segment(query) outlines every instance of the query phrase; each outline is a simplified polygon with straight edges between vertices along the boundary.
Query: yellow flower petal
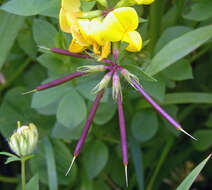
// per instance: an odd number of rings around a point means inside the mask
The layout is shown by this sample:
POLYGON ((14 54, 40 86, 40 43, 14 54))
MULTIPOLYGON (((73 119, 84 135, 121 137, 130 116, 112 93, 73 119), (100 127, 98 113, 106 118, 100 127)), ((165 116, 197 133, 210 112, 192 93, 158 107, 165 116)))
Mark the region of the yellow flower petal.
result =
POLYGON ((122 26, 125 32, 132 31, 134 31, 138 26, 138 17, 137 13, 134 8, 128 7, 121 7, 123 8, 118 8, 113 11, 112 11, 122 26))
POLYGON ((71 32, 71 28, 66 16, 66 13, 62 7, 60 10, 59 19, 60 27, 63 32, 71 33, 69 32, 71 32))
POLYGON ((70 12, 75 12, 80 11, 80 8, 81 4, 80 0, 62 0, 62 8, 67 11, 70 12))
POLYGON ((126 48, 127 51, 134 52, 140 51, 142 47, 142 39, 140 35, 137 31, 130 31, 132 32, 128 32, 124 37, 122 40, 123 41, 128 43, 129 44, 126 48))
POLYGON ((91 45, 89 42, 86 38, 86 36, 84 36, 80 30, 80 28, 78 24, 79 23, 74 23, 73 25, 72 23, 71 31, 73 38, 73 40, 74 38, 76 42, 82 46, 87 46, 91 45))
POLYGON ((113 12, 111 12, 104 18, 103 23, 104 29, 105 33, 104 31, 104 36, 107 41, 111 41, 114 42, 119 41, 121 40, 124 33, 124 30, 122 26, 116 17, 113 12))
POLYGON ((103 24, 105 28, 104 30, 105 32, 104 36, 107 41, 111 41, 113 42, 120 41, 127 32, 135 30, 138 26, 138 16, 136 12, 133 8, 129 7, 121 7, 123 8, 118 8, 109 13, 104 19, 103 22, 103 24))
POLYGON ((143 4, 147 5, 152 3, 156 0, 135 0, 137 4, 143 4))
POLYGON ((87 48, 84 46, 82 46, 73 39, 72 40, 72 41, 69 47, 69 51, 73 53, 79 53, 85 50, 87 48))
POLYGON ((102 47, 102 51, 101 56, 98 61, 100 61, 105 58, 110 54, 111 50, 111 42, 106 42, 102 47))

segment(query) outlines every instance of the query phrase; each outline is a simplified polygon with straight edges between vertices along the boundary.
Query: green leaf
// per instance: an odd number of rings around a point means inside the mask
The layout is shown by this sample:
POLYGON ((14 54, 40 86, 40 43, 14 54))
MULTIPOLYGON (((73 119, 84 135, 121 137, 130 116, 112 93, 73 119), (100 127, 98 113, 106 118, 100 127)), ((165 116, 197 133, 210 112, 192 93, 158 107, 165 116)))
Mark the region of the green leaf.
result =
POLYGON ((44 139, 44 143, 45 153, 46 161, 48 176, 48 181, 49 189, 52 190, 57 190, 58 188, 57 174, 56 167, 54 151, 53 150, 52 145, 49 140, 50 139, 46 138, 44 139))
POLYGON ((44 0, 46 1, 40 0, 11 0, 1 6, 1 10, 2 9, 13 14, 25 16, 28 16, 35 15, 48 8, 52 3, 52 1, 50 0, 44 0))
POLYGON ((8 164, 15 161, 19 161, 22 160, 18 157, 16 156, 13 156, 9 157, 5 163, 6 164, 8 164))
POLYGON ((75 127, 69 128, 68 128, 57 122, 54 126, 53 130, 52 131, 52 135, 51 133, 52 137, 54 137, 59 139, 72 140, 78 140, 80 138, 82 131, 82 130, 84 126, 84 122, 81 124, 75 127))
POLYGON ((39 175, 37 174, 35 174, 26 185, 26 190, 33 190, 31 189, 35 190, 39 190, 39 175))
POLYGON ((212 1, 210 0, 200 0, 202 1, 198 1, 193 4, 192 3, 191 10, 186 14, 182 16, 186 19, 197 21, 202 21, 210 18, 211 16, 212 18, 212 13, 211 9, 212 5, 212 1))
POLYGON ((42 135, 46 134, 51 128, 52 127, 52 123, 54 123, 54 118, 48 116, 44 117, 40 115, 34 110, 30 108, 31 98, 29 94, 25 96, 21 94, 27 90, 21 87, 17 87, 12 89, 7 92, 4 98, 4 100, 0 108, 0 130, 2 134, 6 138, 10 137, 13 132, 17 127, 17 121, 21 121, 22 124, 27 124, 32 121, 35 125, 39 127, 39 136, 42 137, 42 135))
POLYGON ((130 148, 132 156, 134 167, 134 168, 136 172, 136 176, 139 188, 139 190, 144 190, 144 179, 143 168, 142 161, 143 163, 142 156, 142 152, 138 142, 136 141, 134 137, 130 136, 130 148))
POLYGON ((157 80, 151 76, 149 75, 139 67, 135 65, 130 63, 131 64, 125 64, 127 63, 121 65, 123 66, 138 77, 141 81, 145 81, 156 82, 157 80))
POLYGON ((187 190, 189 189, 196 178, 200 173, 203 168, 211 156, 210 154, 206 159, 202 161, 199 165, 194 168, 191 173, 187 176, 176 190, 187 190))
POLYGON ((110 121, 113 117, 116 111, 116 104, 112 103, 108 103, 110 102, 106 103, 100 103, 98 107, 97 111, 94 117, 94 122, 99 125, 102 125, 110 121))
POLYGON ((89 144, 83 153, 83 162, 85 166, 86 171, 89 178, 92 179, 98 175, 102 170, 105 166, 108 160, 108 149, 105 144, 100 141, 96 141, 89 144))
POLYGON ((185 34, 171 41, 154 56, 150 65, 146 68, 146 72, 150 75, 154 75, 163 70, 172 64, 185 56, 206 42, 212 37, 212 25, 208 25, 208 26, 201 27, 185 34))
POLYGON ((212 114, 210 114, 208 119, 206 123, 206 126, 211 127, 212 127, 212 114))
POLYGON ((95 6, 96 2, 97 1, 92 1, 88 2, 84 1, 81 1, 81 7, 82 11, 85 11, 83 12, 87 11, 91 11, 94 6, 95 6))
POLYGON ((184 59, 182 59, 178 61, 164 70, 162 73, 165 77, 171 80, 176 80, 180 81, 181 80, 192 79, 193 77, 192 73, 192 69, 191 65, 190 65, 188 60, 184 59))
POLYGON ((9 53, 11 48, 13 45, 18 33, 24 22, 24 20, 25 18, 20 16, 14 15, 4 12, 0 10, 0 37, 1 41, 0 46, 0 70, 1 68, 5 62, 6 59, 9 53))
POLYGON ((154 55, 162 49, 166 44, 172 40, 174 40, 174 39, 179 37, 186 33, 191 31, 192 29, 192 28, 185 26, 173 26, 168 28, 162 33, 162 34, 159 39, 154 49, 154 55))
MULTIPOLYGON (((184 92, 180 93, 174 93, 166 94, 164 101, 159 104, 162 105, 179 104, 184 104, 193 103, 200 104, 202 103, 207 104, 211 104, 212 102, 212 93, 190 92, 184 92)), ((140 100, 137 106, 139 109, 151 107, 151 105, 145 100, 140 100)))
POLYGON ((195 142, 193 142, 194 147, 198 150, 201 151, 202 151, 206 150, 211 147, 212 143, 211 138, 212 134, 212 130, 197 130, 193 135, 199 140, 195 142))
MULTIPOLYGON (((94 101, 96 96, 92 91, 92 89, 101 81, 96 79, 90 78, 85 78, 81 80, 83 81, 77 84, 77 89, 82 96, 91 101, 94 101)), ((107 87, 106 89, 103 96, 101 100, 101 102, 105 102, 104 103, 108 101, 111 96, 110 91, 107 87)))
POLYGON ((0 155, 4 155, 9 157, 8 158, 6 162, 4 163, 7 164, 11 162, 18 161, 22 160, 14 154, 13 154, 6 152, 0 152, 0 155))
POLYGON ((81 123, 82 121, 86 119, 87 111, 86 105, 84 99, 80 96, 76 90, 73 89, 65 95, 61 100, 57 111, 57 120, 62 124, 65 126, 70 128, 75 127, 81 123))
MULTIPOLYGON (((76 179, 77 171, 76 164, 74 164, 72 169, 69 175, 65 177, 64 177, 67 170, 73 157, 69 149, 65 144, 60 141, 55 139, 51 139, 51 143, 53 148, 55 158, 57 174, 58 184, 63 185, 68 185, 73 184, 73 183, 76 179)), ((44 139, 41 139, 38 145, 37 151, 35 153, 35 157, 29 161, 30 165, 30 166, 33 173, 39 173, 40 179, 41 182, 47 185, 48 185, 48 181, 46 153, 44 146, 45 142, 44 139)))
MULTIPOLYGON (((32 99, 31 107, 37 109, 45 108, 45 107, 54 103, 57 101, 58 101, 68 92, 72 90, 72 86, 71 88, 70 83, 65 83, 65 84, 55 87, 43 90, 44 91, 39 91, 33 94, 32 99)), ((55 80, 55 78, 51 78, 44 81, 43 80, 43 84, 49 82, 53 80, 55 80)))
POLYGON ((165 99, 164 104, 177 104, 194 103, 204 103, 211 104, 212 102, 212 93, 200 93, 188 92, 184 92, 182 93, 171 93, 166 95, 165 99))
POLYGON ((54 47, 55 43, 55 39, 57 32, 57 31, 53 25, 48 22, 44 20, 38 19, 34 19, 33 28, 33 33, 34 39, 35 41, 38 46, 44 46, 50 48, 54 47))
POLYGON ((24 50, 27 55, 28 55, 33 59, 37 58, 36 57, 37 52, 37 48, 33 38, 32 31, 30 30, 22 30, 19 34, 17 39, 20 47, 24 50))
POLYGON ((165 83, 161 80, 159 80, 156 82, 142 81, 141 84, 147 93, 153 97, 161 102, 164 100, 165 96, 165 83))
POLYGON ((138 141, 143 142, 150 140, 156 133, 158 128, 158 122, 157 118, 156 113, 151 110, 143 110, 135 114, 132 120, 131 126, 131 130, 133 135, 138 141))
POLYGON ((59 14, 61 6, 61 0, 51 0, 51 3, 48 7, 48 8, 43 11, 40 12, 40 16, 41 15, 52 17, 58 18, 59 16, 59 14))
POLYGON ((54 74, 58 75, 66 73, 69 71, 68 67, 65 65, 64 64, 61 60, 55 57, 51 54, 46 54, 48 53, 44 54, 43 54, 37 58, 38 62, 42 65, 48 69, 48 71, 52 72, 54 74))

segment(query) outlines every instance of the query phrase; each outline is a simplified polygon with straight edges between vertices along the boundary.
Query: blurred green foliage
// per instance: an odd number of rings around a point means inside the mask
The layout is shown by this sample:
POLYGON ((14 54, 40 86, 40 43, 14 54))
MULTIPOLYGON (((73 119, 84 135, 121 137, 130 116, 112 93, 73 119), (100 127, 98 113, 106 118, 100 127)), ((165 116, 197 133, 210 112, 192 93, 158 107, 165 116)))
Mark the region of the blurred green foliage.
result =
MULTIPOLYGON (((111 88, 108 88, 100 104, 85 145, 70 174, 66 178, 64 175, 71 161, 74 147, 79 137, 95 96, 91 91, 104 75, 100 74, 86 76, 47 90, 22 96, 22 93, 35 88, 40 84, 58 78, 75 71, 77 67, 93 62, 93 61, 53 54, 38 48, 42 46, 49 48, 55 47, 67 49, 70 42, 71 36, 61 32, 58 23, 58 18, 61 0, 0 0, 0 75, 5 78, 5 83, 0 84, 0 124, 1 140, 0 145, 1 151, 10 151, 6 141, 15 129, 17 120, 27 124, 32 121, 38 128, 40 136, 39 144, 34 157, 28 164, 27 169, 29 183, 27 189, 55 190, 78 189, 94 190, 125 189, 124 169, 122 163, 117 111, 115 102, 111 99, 111 88)), ((186 176, 187 172, 181 172, 178 176, 171 178, 175 171, 186 167, 188 161, 196 165, 211 152, 212 122, 212 79, 211 75, 212 67, 212 0, 157 0, 150 6, 136 6, 141 22, 139 27, 145 46, 139 53, 124 52, 120 59, 122 65, 138 76, 145 90, 175 118, 179 120, 184 128, 199 140, 194 142, 184 135, 179 133, 154 111, 146 101, 133 89, 126 82, 122 82, 123 92, 123 99, 126 121, 129 146, 129 190, 138 190, 175 189, 186 176)), ((20 189, 20 181, 15 180, 8 184, 10 177, 20 177, 20 173, 15 164, 3 166, 3 161, 1 156, 0 185, 1 189, 20 189), (8 176, 8 179, 1 176, 8 176)), ((202 178, 194 183, 195 189, 211 189, 212 169, 209 164, 202 173, 202 178)), ((90 2, 83 1, 82 10, 91 10, 94 6, 98 6, 95 0, 90 2)), ((118 0, 109 2, 114 4, 118 0)))

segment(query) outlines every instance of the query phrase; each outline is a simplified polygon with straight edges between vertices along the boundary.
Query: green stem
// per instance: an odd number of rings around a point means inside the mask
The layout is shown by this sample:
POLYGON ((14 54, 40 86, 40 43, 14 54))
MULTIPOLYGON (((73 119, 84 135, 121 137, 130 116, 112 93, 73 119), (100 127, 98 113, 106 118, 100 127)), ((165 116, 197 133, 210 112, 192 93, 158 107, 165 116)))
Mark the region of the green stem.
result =
POLYGON ((204 54, 209 50, 211 49, 212 45, 212 44, 210 44, 208 45, 203 48, 197 53, 192 57, 191 57, 190 61, 191 63, 200 57, 204 54))
POLYGON ((149 43, 148 50, 152 53, 156 43, 159 35, 160 35, 161 21, 164 10, 165 4, 166 4, 166 0, 162 0, 158 1, 155 1, 150 7, 150 13, 149 24, 150 22, 149 29, 149 37, 150 41, 149 43))
POLYGON ((14 80, 21 74, 31 61, 31 58, 27 58, 25 61, 16 71, 11 77, 12 78, 9 78, 5 84, 1 86, 0 87, 0 91, 2 91, 6 88, 11 85, 14 80))
POLYGON ((12 177, 0 176, 0 182, 9 183, 17 183, 18 181, 19 180, 15 177, 12 177))
POLYGON ((25 160, 23 157, 21 160, 21 168, 22 182, 22 190, 25 190, 26 189, 25 186, 26 181, 25 176, 25 160))
POLYGON ((156 169, 155 169, 153 174, 148 185, 147 186, 147 190, 151 190, 152 188, 154 183, 159 171, 165 160, 167 156, 167 155, 171 148, 174 142, 174 137, 170 137, 163 150, 158 163, 156 169))

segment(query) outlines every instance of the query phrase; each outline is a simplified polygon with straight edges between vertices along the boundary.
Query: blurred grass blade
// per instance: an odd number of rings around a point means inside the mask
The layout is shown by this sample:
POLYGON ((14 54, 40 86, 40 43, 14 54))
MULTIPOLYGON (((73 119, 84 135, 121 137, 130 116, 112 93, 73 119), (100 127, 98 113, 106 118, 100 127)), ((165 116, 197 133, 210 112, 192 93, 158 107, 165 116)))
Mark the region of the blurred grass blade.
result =
POLYGON ((212 25, 208 25, 208 26, 201 27, 185 34, 171 41, 154 56, 150 65, 146 68, 146 72, 150 75, 154 75, 163 70, 172 64, 185 56, 203 44, 207 41, 212 37, 212 25))
POLYGON ((48 179, 49 189, 52 190, 58 190, 58 188, 57 173, 56 169, 54 153, 53 148, 48 138, 45 138, 44 141, 45 154, 47 167, 48 175, 48 179))
POLYGON ((35 174, 30 180, 27 184, 26 186, 26 190, 39 190, 39 175, 37 174, 35 174))
POLYGON ((3 65, 6 59, 13 44, 19 31, 21 27, 24 22, 24 17, 19 16, 11 14, 5 12, 0 10, 0 37, 1 41, 0 46, 0 70, 3 65))
POLYGON ((211 153, 207 158, 200 163, 197 167, 192 170, 192 171, 184 180, 176 190, 188 190, 191 186, 194 181, 201 171, 211 156, 211 153))
POLYGON ((144 190, 144 181, 142 162, 142 152, 139 146, 139 144, 135 139, 135 138, 131 136, 130 139, 130 149, 132 154, 133 164, 134 162, 134 167, 136 171, 136 176, 138 184, 139 190, 144 190))
MULTIPOLYGON (((180 93, 174 93, 166 94, 164 101, 160 103, 160 105, 164 105, 179 104, 187 104, 191 103, 195 104, 211 104, 212 102, 212 93, 208 93, 194 92, 184 92, 180 93)), ((147 102, 144 100, 140 100, 138 104, 137 103, 137 108, 140 109, 151 107, 151 105, 147 102)))

